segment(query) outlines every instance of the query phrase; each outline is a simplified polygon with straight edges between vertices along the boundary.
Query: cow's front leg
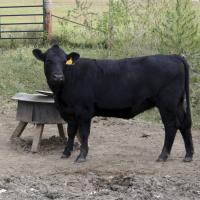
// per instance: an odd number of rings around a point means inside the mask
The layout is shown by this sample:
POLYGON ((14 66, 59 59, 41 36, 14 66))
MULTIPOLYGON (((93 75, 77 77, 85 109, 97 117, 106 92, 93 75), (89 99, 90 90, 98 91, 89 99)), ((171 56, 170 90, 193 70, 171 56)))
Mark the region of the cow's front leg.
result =
POLYGON ((86 157, 88 153, 88 139, 90 132, 90 127, 91 121, 86 121, 88 122, 81 122, 79 125, 79 133, 81 142, 80 153, 76 159, 75 162, 84 162, 86 161, 86 157))
POLYGON ((71 151, 73 151, 74 142, 75 136, 77 132, 78 128, 77 122, 75 121, 70 121, 72 122, 68 122, 68 126, 67 130, 68 134, 68 140, 62 156, 60 157, 63 158, 67 158, 71 155, 71 151))

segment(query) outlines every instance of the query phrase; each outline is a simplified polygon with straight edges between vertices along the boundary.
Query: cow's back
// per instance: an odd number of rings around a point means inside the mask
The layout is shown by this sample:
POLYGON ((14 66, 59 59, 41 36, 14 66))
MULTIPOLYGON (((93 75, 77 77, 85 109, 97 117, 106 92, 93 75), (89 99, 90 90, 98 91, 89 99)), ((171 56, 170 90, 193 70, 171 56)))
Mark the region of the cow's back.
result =
POLYGON ((158 55, 156 56, 152 56, 136 58, 129 58, 120 60, 98 61, 97 62, 100 69, 97 76, 96 76, 94 92, 95 92, 96 101, 100 107, 104 107, 123 108, 126 106, 130 106, 137 103, 149 98, 156 96, 162 88, 169 84, 176 78, 180 78, 180 81, 183 85, 184 81, 184 68, 182 64, 179 59, 175 56, 166 56, 158 55))

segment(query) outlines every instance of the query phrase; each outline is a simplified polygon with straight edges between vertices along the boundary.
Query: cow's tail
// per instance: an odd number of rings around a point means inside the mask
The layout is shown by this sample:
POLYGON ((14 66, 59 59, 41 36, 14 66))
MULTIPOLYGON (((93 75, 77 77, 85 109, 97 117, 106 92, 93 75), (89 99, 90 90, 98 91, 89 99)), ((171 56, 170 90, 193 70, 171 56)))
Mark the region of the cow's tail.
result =
POLYGON ((181 59, 184 65, 185 73, 185 89, 184 106, 185 113, 183 125, 184 127, 182 128, 187 129, 191 128, 192 124, 191 112, 190 107, 190 99, 189 82, 189 71, 190 67, 188 63, 185 58, 181 56, 181 59))

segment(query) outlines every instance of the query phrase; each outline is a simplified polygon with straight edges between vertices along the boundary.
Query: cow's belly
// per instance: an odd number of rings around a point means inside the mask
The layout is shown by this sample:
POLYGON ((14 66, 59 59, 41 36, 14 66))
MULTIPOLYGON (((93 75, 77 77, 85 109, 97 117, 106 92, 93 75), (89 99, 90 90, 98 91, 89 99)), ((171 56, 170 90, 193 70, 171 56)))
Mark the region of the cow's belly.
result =
POLYGON ((98 116, 111 117, 123 118, 128 119, 133 117, 132 114, 132 108, 130 107, 128 107, 120 109, 106 109, 99 107, 95 107, 95 111, 94 116, 98 116))
POLYGON ((99 98, 95 99, 95 102, 98 107, 110 110, 118 110, 132 108, 135 106, 141 105, 147 99, 153 96, 155 96, 148 91, 142 92, 142 89, 137 89, 141 91, 130 92, 124 93, 126 92, 117 93, 117 92, 113 94, 108 92, 103 95, 99 96, 99 98))
POLYGON ((137 104, 133 104, 132 106, 121 108, 114 108, 110 109, 102 107, 100 107, 97 105, 95 105, 95 111, 94 115, 97 116, 114 117, 127 119, 132 118, 137 115, 155 106, 154 102, 153 101, 148 99, 149 100, 146 100, 137 104))

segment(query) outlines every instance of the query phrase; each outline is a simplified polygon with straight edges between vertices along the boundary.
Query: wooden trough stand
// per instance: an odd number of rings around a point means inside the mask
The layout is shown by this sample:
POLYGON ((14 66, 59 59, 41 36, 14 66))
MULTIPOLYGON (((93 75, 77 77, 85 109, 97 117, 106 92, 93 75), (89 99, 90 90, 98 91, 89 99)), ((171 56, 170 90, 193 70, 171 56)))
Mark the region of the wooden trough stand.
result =
POLYGON ((17 93, 16 95, 12 97, 12 99, 17 101, 18 102, 17 109, 16 118, 19 123, 15 130, 14 131, 11 137, 11 140, 21 136, 22 133, 26 127, 28 123, 32 123, 37 125, 34 129, 34 134, 33 141, 31 149, 32 152, 38 152, 40 141, 42 137, 44 126, 46 124, 56 124, 58 128, 59 134, 64 140, 66 136, 66 131, 64 125, 66 123, 61 117, 54 104, 54 101, 53 96, 38 94, 17 93))

